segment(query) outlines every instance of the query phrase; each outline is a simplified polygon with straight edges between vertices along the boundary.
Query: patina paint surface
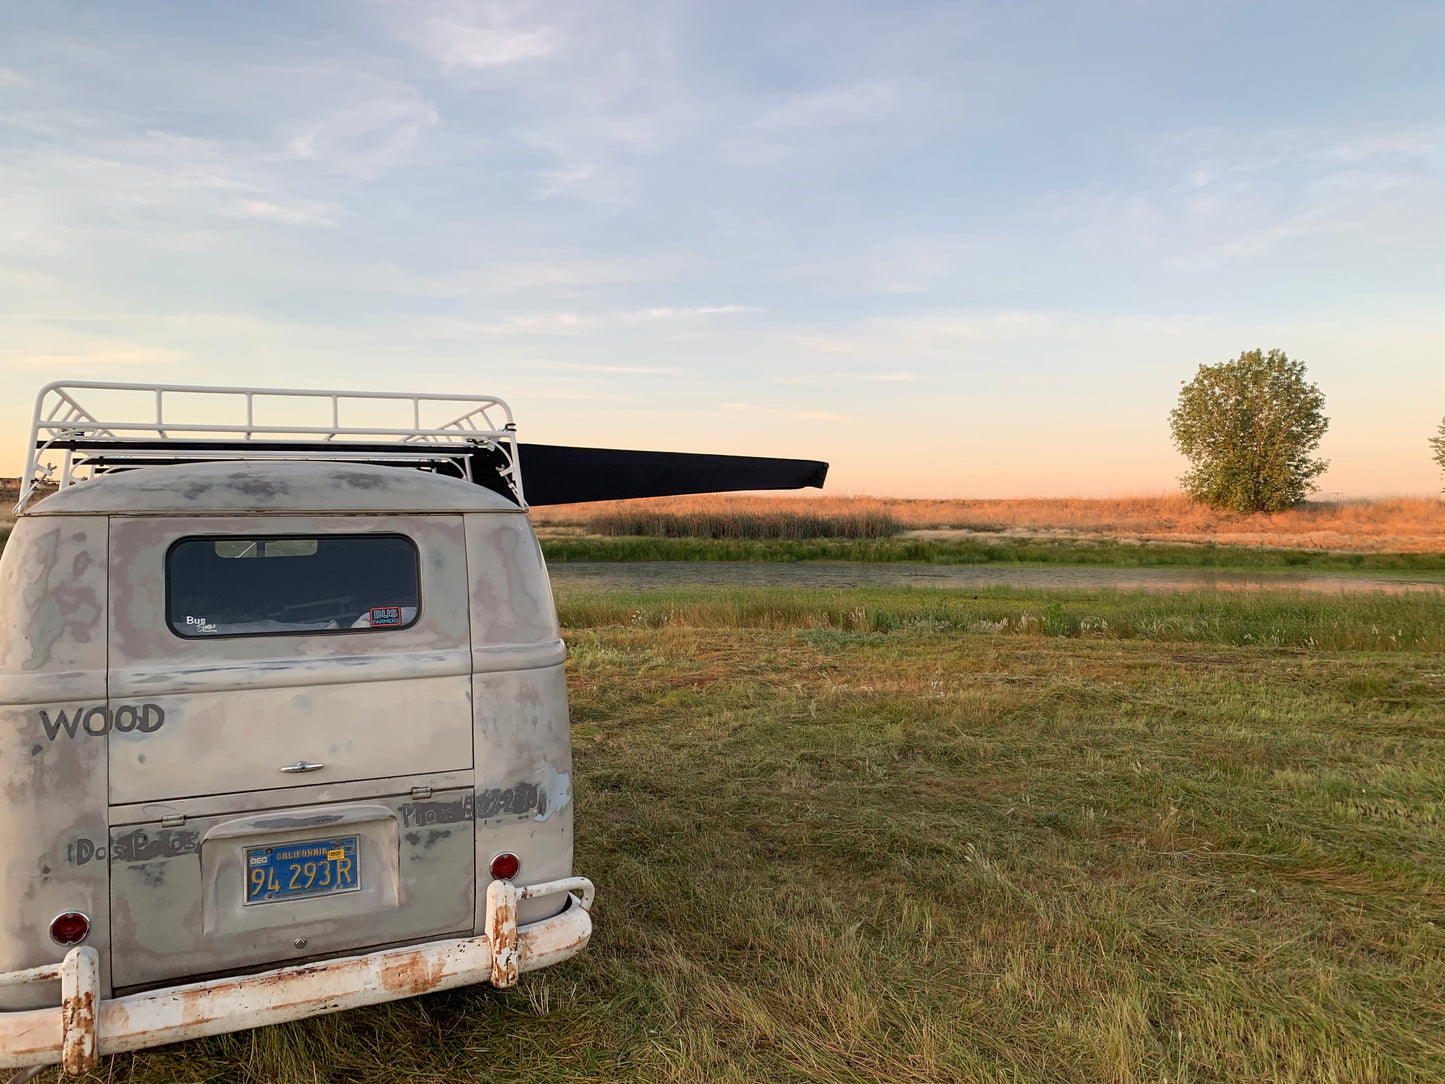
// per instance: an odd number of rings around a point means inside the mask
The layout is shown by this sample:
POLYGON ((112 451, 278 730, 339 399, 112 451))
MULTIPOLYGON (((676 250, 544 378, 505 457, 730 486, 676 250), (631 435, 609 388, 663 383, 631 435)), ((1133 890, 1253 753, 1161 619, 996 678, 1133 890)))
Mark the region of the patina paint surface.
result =
POLYGON ((523 515, 470 514, 464 517, 470 581, 470 615, 474 648, 483 653, 510 645, 541 645, 557 643, 561 637, 544 559, 529 520, 523 515))
MULTIPOLYGON (((474 690, 479 796, 522 780, 537 786, 536 805, 519 813, 503 812, 477 818, 477 868, 486 870, 497 853, 510 850, 522 859, 517 883, 526 884, 568 876, 573 870, 573 821, 571 755, 563 667, 558 665, 535 670, 474 676, 474 690)), ((520 903, 517 921, 527 923, 556 913, 562 901, 555 898, 520 903)), ((477 932, 483 932, 479 906, 477 932)))
MULTIPOLYGON (((518 883, 533 883, 570 875, 573 861, 573 825, 571 749, 563 662, 565 655, 544 562, 530 522, 523 516, 470 514, 466 518, 474 663, 473 718, 478 793, 477 866, 485 873, 494 855, 509 850, 521 858, 518 883), (520 783, 537 788, 535 805, 516 812, 492 806, 486 795, 514 789, 520 783)), ((563 901, 556 897, 521 902, 517 918, 523 924, 557 913, 563 901)), ((479 898, 476 931, 483 934, 483 900, 479 898)))
POLYGON ((318 783, 471 767, 469 617, 466 602, 466 551, 460 516, 306 516, 302 517, 202 517, 114 517, 111 528, 110 689, 112 704, 152 703, 165 711, 165 725, 149 734, 138 726, 112 735, 109 794, 114 804, 285 787, 298 780, 280 769, 301 760, 324 765, 306 779, 318 783), (397 533, 415 542, 421 563, 422 607, 417 623, 406 629, 352 629, 329 632, 184 639, 166 625, 165 553, 183 537, 397 533))
MULTIPOLYGON (((267 813, 187 819, 183 828, 166 828, 157 822, 112 829, 114 983, 119 988, 267 962, 305 959, 320 953, 358 950, 391 943, 471 932, 476 882, 471 821, 406 825, 411 799, 394 797, 363 803, 325 805, 267 813), (269 903, 247 904, 246 848, 326 839, 338 835, 358 837, 359 886, 355 891, 269 903)), ((435 794, 433 801, 460 804, 471 790, 435 794)))
MULTIPOLYGON (((103 990, 108 958, 108 886, 106 788, 108 735, 104 722, 106 695, 107 520, 103 517, 62 517, 19 519, 0 559, 0 884, 4 885, 4 912, 0 927, 0 970, 16 970, 58 961, 65 951, 49 938, 48 923, 60 912, 79 909, 92 919, 88 944, 101 950, 103 990), (100 841, 98 852, 81 841, 100 841)), ((59 1003, 59 983, 0 991, 0 1008, 59 1003)))
MULTIPOLYGON (((250 464, 148 469, 67 489, 20 519, 0 565, 0 811, 0 872, 23 889, 0 924, 0 970, 57 962, 65 952, 48 938, 48 921, 62 909, 87 911, 104 995, 271 963, 290 964, 328 954, 488 931, 485 885, 492 857, 504 850, 519 854, 521 886, 566 877, 572 873, 572 771, 562 643, 541 551, 525 514, 474 485, 385 468, 323 464, 250 464), (331 534, 404 534, 418 547, 421 613, 409 628, 184 639, 166 625, 165 554, 185 537, 331 534), (262 841, 303 843, 341 833, 356 837, 363 882, 355 892, 245 905, 246 850, 262 841), (280 772, 299 760, 324 765, 312 775, 280 772)), ((518 902, 521 945, 531 945, 526 924, 564 912, 569 897, 555 892, 518 902)), ((58 983, 8 991, 3 1006, 59 1004, 58 983)), ((590 926, 583 921, 560 948, 522 955, 521 969, 578 951, 590 926)))

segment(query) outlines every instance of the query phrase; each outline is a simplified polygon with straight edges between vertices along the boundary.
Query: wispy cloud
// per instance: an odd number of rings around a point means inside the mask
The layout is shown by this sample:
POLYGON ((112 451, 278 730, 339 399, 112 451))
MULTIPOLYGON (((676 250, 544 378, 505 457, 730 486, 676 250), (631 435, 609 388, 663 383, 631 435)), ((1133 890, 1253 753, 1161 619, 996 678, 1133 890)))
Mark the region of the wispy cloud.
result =
POLYGON ((63 367, 118 366, 165 364, 184 360, 186 355, 174 350, 143 347, 115 347, 83 352, 63 354, 35 354, 19 357, 13 364, 25 367, 38 367, 59 366, 63 367))
POLYGON ((554 370, 576 372, 590 372, 606 374, 634 374, 678 376, 691 375, 690 371, 671 367, 658 367, 538 361, 526 362, 522 367, 529 369, 554 370))
POLYGON ((489 334, 504 335, 562 334, 576 334, 596 327, 594 318, 576 313, 562 312, 542 312, 505 317, 502 321, 477 323, 472 325, 476 331, 489 334))
MULTIPOLYGON (((943 311, 906 317, 879 317, 792 336, 789 341, 799 348, 818 353, 876 358, 881 365, 901 358, 949 362, 998 356, 998 351, 1035 350, 1045 343, 1054 343, 1056 349, 1093 349, 1105 343, 1152 342, 1187 342, 1208 326, 1208 322, 1193 316, 1165 317, 1115 317, 1067 312, 1002 310, 989 312, 967 311, 957 312, 943 311)), ((840 373, 773 377, 775 383, 796 383, 855 380, 913 380, 915 375, 905 370, 856 374, 840 373)))
POLYGON ((1323 126, 1245 126, 1177 130, 1144 139, 1133 150, 1133 171, 1127 183, 1108 188, 1083 187, 1059 191, 1039 201, 1036 218, 1053 223, 1061 242, 1099 257, 1106 252, 1152 262, 1164 269, 1194 273, 1284 253, 1322 239, 1370 246, 1413 242, 1423 234, 1445 231, 1445 124, 1435 121, 1397 124, 1358 123, 1323 126))
POLYGON ((773 376, 769 378, 771 383, 780 384, 822 384, 840 382, 904 382, 916 379, 914 373, 902 372, 887 372, 883 373, 853 373, 799 374, 787 376, 773 376))
POLYGON ((544 58, 556 52, 561 37, 557 27, 537 21, 532 15, 530 5, 489 0, 433 0, 426 2, 409 1, 389 5, 389 21, 400 38, 449 69, 460 68, 491 68, 544 58))
POLYGON ((834 423, 845 423, 855 421, 852 417, 840 414, 817 411, 795 411, 753 404, 730 402, 719 403, 720 409, 733 413, 778 420, 810 421, 834 423))
POLYGON ((574 334, 603 328, 671 321, 697 320, 749 311, 746 307, 733 305, 684 308, 654 308, 634 310, 591 312, 537 312, 510 316, 499 322, 477 324, 477 330, 494 334, 516 335, 535 334, 574 334))
POLYGON ((235 200, 221 212, 229 217, 254 219, 288 225, 336 227, 337 223, 333 216, 333 209, 323 204, 306 201, 295 201, 285 205, 269 200, 249 198, 235 200))
POLYGON ((778 96, 722 138, 719 151, 727 163, 748 168, 773 167, 793 162, 805 162, 811 167, 841 158, 864 160, 911 142, 938 121, 941 101, 936 92, 906 76, 867 79, 778 96))
POLYGON ((550 55, 556 47, 553 35, 548 28, 525 30, 479 26, 465 26, 438 20, 429 27, 428 41, 435 55, 449 66, 488 67, 541 58, 550 55))
POLYGON ((514 392, 509 392, 507 398, 512 405, 538 400, 592 404, 603 402, 635 402, 634 398, 627 395, 599 392, 593 386, 583 390, 564 390, 553 387, 545 389, 524 388, 514 392))
POLYGON ((365 275, 370 282, 401 293, 443 298, 514 298, 518 295, 532 295, 555 300, 594 295, 603 288, 620 286, 661 277, 678 270, 678 262, 660 260, 628 253, 609 256, 584 254, 570 250, 550 251, 539 246, 529 246, 525 255, 514 258, 500 257, 474 268, 445 272, 417 272, 390 265, 368 268, 365 275))
POLYGON ((595 175, 597 170, 593 163, 581 163, 573 166, 543 171, 541 184, 537 193, 537 199, 545 199, 566 193, 595 175))
POLYGON ((403 86, 387 87, 371 100, 348 106, 311 123, 290 140, 290 150, 299 158, 314 160, 336 171, 362 178, 371 178, 404 161, 417 145, 425 131, 438 123, 439 115, 435 107, 414 90, 403 86))
POLYGON ((787 136, 826 129, 863 127, 886 121, 904 109, 911 89, 896 79, 871 79, 854 83, 791 94, 766 108, 743 127, 747 131, 779 136, 787 136))
POLYGON ((52 141, 32 142, 0 157, 0 241, 0 264, 10 264, 10 273, 41 266, 43 261, 79 259, 86 263, 96 262, 95 256, 78 257, 79 252, 101 253, 145 249, 176 253, 213 249, 227 222, 262 221, 293 228, 338 226, 341 216, 337 205, 294 194, 275 153, 248 141, 229 141, 154 130, 93 133, 80 128, 52 141))
POLYGON ((616 317, 624 321, 651 320, 681 320, 712 316, 730 315, 754 310, 746 306, 728 304, 724 305, 675 308, 666 307, 642 309, 616 313, 616 317))

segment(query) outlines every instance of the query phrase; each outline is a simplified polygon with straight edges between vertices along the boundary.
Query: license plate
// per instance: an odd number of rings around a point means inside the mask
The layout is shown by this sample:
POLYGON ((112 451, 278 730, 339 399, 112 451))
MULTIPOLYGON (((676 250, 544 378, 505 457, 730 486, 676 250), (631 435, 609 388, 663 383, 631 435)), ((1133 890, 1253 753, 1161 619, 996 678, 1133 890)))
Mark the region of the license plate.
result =
POLYGON ((257 904, 355 891, 361 887, 357 836, 246 848, 247 885, 244 904, 257 904))

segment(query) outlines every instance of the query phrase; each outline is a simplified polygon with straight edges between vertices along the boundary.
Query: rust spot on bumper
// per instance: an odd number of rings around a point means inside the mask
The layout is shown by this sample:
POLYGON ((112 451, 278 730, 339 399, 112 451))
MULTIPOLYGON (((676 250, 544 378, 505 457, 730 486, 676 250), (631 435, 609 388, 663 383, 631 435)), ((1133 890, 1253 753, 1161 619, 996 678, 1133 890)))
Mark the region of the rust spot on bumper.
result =
POLYGON ((438 986, 446 972, 445 963, 420 953, 413 953, 403 958, 391 961, 380 971, 380 979, 385 989, 396 991, 406 996, 429 992, 438 986))
POLYGON ((77 948, 68 953, 61 965, 62 1002, 61 1007, 62 1032, 61 1065, 66 1074, 78 1075, 96 1067, 99 1059, 97 1044, 97 1007, 99 983, 98 968, 98 955, 93 948, 77 948))

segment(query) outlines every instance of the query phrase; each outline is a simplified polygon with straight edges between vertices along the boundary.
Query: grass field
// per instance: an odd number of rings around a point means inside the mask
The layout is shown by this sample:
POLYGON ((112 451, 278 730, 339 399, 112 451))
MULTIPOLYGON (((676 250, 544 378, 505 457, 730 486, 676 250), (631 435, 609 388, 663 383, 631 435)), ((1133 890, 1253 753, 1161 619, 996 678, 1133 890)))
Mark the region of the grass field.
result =
POLYGON ((1278 515, 1240 517, 1213 513, 1180 497, 1103 500, 917 501, 869 498, 748 497, 723 495, 539 508, 531 511, 550 561, 802 561, 923 562, 935 564, 1054 564, 1117 567, 1445 571, 1445 503, 1430 499, 1312 503, 1278 515))
POLYGON ((882 510, 862 509, 815 514, 803 509, 783 509, 767 512, 702 509, 690 512, 665 512, 636 507, 642 502, 633 502, 631 507, 592 516, 584 523, 587 531, 606 536, 639 536, 673 538, 791 540, 826 538, 851 539, 872 539, 891 538, 903 530, 902 522, 882 510))
POLYGON ((1242 516, 1213 512, 1179 495, 1106 499, 914 500, 887 498, 776 495, 770 496, 715 495, 534 508, 531 517, 541 527, 566 527, 600 534, 663 533, 649 530, 624 532, 613 527, 620 521, 664 518, 703 519, 713 522, 780 519, 787 516, 890 519, 912 531, 1003 535, 1202 543, 1294 549, 1378 552, 1445 552, 1445 502, 1432 498, 1312 501, 1279 514, 1242 516))
MULTIPOLYGON (((1298 570, 1445 572, 1445 552, 1392 552, 1299 550, 1231 545, 1156 542, 1144 544, 1108 539, 1001 537, 803 538, 795 537, 607 537, 546 534, 543 527, 542 548, 549 562, 586 561, 853 561, 873 563, 915 562, 966 565, 1063 565, 1124 568, 1290 569, 1298 570)), ((0 552, 8 538, 12 525, 0 520, 0 552)))
POLYGON ((598 881, 597 933, 586 954, 504 993, 476 988, 109 1060, 94 1079, 112 1081, 686 1081, 1434 1081, 1445 1078, 1445 679, 1438 604, 1413 598, 1163 597, 716 589, 710 591, 563 592, 575 737, 578 868, 598 881))
POLYGON ((862 539, 836 538, 765 538, 611 537, 543 534, 541 542, 548 561, 852 561, 874 563, 1069 565, 1123 568, 1172 568, 1445 571, 1445 551, 1387 552, 1288 549, 1207 543, 1150 542, 1144 543, 1111 539, 1043 538, 988 535, 862 539))

